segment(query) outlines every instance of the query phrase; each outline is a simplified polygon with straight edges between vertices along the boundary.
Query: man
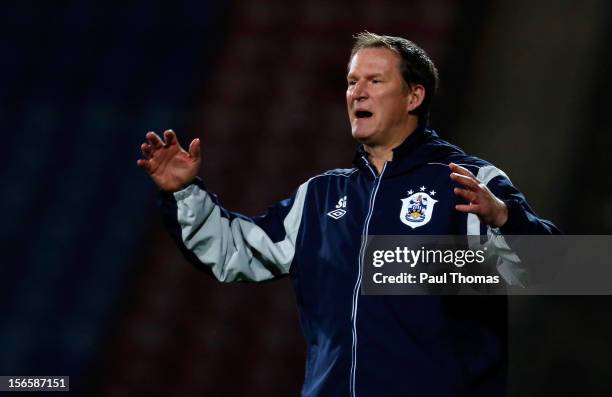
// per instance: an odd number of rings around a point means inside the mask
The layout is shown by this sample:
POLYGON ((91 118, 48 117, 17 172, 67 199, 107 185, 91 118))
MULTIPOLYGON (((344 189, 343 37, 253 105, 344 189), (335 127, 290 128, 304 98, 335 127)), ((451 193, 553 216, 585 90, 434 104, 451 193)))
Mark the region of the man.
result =
MULTIPOLYGON (((200 165, 200 141, 193 139, 187 152, 181 149, 172 130, 164 133, 165 143, 153 132, 147 134, 138 165, 147 171, 162 191, 162 207, 171 233, 189 260, 221 281, 262 281, 289 274, 294 284, 302 329, 308 346, 303 396, 428 396, 503 395, 505 389, 506 355, 506 299, 461 299, 436 296, 362 296, 360 292, 365 244, 367 235, 454 234, 547 234, 559 232, 549 221, 539 220, 503 172, 482 160, 470 156, 438 137, 427 125, 429 106, 437 85, 437 71, 425 52, 409 40, 365 32, 357 35, 348 66, 346 101, 353 136, 361 145, 354 159, 354 168, 334 170, 315 176, 301 185, 290 199, 282 201, 261 217, 250 218, 224 210, 196 176, 200 165), (426 222, 414 223, 402 211, 402 200, 418 191, 436 200, 434 211, 429 211, 426 222)), ((499 262, 497 269, 509 283, 515 281, 516 263, 507 258, 499 262)))

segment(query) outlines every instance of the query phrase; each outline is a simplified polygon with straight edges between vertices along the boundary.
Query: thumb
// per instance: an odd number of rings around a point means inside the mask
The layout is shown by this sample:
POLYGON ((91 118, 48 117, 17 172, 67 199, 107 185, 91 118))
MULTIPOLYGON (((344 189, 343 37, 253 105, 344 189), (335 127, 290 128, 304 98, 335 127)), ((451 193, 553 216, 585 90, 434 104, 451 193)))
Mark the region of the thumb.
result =
POLYGON ((200 140, 201 139, 197 138, 191 141, 189 148, 189 154, 191 158, 195 160, 199 160, 200 156, 200 140))

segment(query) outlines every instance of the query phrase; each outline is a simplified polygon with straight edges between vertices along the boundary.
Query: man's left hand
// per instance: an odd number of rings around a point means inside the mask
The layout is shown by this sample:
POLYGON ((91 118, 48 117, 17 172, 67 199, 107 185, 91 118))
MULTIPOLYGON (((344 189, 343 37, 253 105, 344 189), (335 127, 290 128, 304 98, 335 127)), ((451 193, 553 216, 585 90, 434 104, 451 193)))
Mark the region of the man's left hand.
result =
POLYGON ((449 177, 464 188, 454 188, 454 193, 466 200, 470 204, 457 204, 455 207, 457 211, 476 214, 482 223, 495 227, 500 227, 504 225, 508 218, 508 209, 504 202, 498 198, 479 180, 469 170, 451 162, 449 166, 452 172, 449 177))

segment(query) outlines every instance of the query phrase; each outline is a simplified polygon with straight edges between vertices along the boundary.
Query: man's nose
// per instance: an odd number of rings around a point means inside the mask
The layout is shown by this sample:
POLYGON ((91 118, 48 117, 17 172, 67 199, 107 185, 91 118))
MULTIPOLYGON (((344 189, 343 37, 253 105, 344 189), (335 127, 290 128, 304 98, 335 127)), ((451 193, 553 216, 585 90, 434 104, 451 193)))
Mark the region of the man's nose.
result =
POLYGON ((357 82, 354 86, 352 91, 351 94, 351 100, 357 100, 357 101, 365 99, 368 97, 367 90, 364 84, 360 82, 357 82))

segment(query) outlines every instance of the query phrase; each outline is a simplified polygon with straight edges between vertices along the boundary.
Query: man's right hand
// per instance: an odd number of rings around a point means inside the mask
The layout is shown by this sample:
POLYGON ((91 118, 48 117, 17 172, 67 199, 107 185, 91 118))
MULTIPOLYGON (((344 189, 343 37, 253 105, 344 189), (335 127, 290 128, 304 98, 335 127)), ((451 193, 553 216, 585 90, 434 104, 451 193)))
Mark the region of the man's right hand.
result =
POLYGON ((200 164, 200 140, 196 138, 191 142, 188 153, 179 144, 175 134, 172 130, 166 130, 164 133, 165 144, 162 140, 155 132, 148 132, 146 135, 147 142, 141 145, 141 149, 144 159, 137 160, 137 165, 148 173, 159 188, 165 191, 172 192, 178 191, 184 188, 193 182, 198 173, 200 164))

